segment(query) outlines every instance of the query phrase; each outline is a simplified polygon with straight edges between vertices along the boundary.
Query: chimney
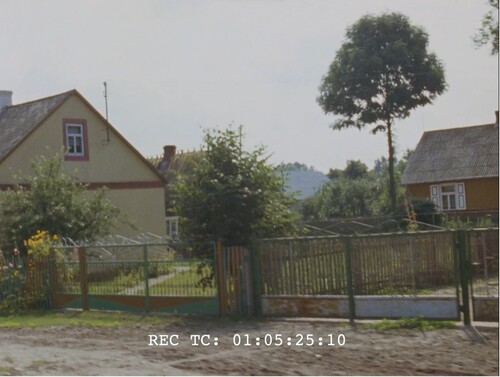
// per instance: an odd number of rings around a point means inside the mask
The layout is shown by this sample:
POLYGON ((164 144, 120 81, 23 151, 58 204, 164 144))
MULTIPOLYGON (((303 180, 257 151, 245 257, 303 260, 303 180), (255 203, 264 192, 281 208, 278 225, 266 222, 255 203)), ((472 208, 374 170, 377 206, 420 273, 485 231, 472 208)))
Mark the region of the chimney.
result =
POLYGON ((175 156, 176 152, 176 146, 174 145, 165 145, 163 149, 164 149, 163 160, 165 162, 170 163, 171 159, 175 156))
POLYGON ((0 90, 0 110, 4 110, 2 109, 6 107, 12 105, 12 91, 2 90, 0 90))

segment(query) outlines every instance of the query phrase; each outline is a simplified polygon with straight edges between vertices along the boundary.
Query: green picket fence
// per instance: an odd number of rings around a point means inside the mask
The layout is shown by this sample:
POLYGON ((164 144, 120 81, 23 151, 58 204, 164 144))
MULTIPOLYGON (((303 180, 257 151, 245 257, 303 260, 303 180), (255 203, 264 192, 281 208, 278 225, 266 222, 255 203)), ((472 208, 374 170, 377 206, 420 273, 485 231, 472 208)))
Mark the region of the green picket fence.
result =
POLYGON ((75 261, 76 257, 70 253, 68 257, 56 262, 55 283, 57 293, 66 294, 80 294, 83 281, 88 294, 103 295, 143 295, 174 296, 214 296, 216 291, 212 274, 212 261, 192 258, 177 260, 175 253, 167 252, 157 255, 152 254, 150 259, 149 250, 142 248, 133 252, 134 247, 123 246, 117 249, 118 253, 104 253, 96 247, 85 249, 85 270, 81 268, 80 261, 75 261), (80 275, 85 272, 85 279, 80 275), (128 260, 124 256, 135 259, 128 260))
POLYGON ((263 296, 349 296, 351 306, 354 296, 379 295, 448 295, 462 295, 461 304, 469 302, 468 287, 472 279, 472 296, 498 296, 498 288, 494 289, 494 282, 498 287, 498 229, 462 231, 435 231, 391 234, 265 239, 256 241, 251 249, 218 247, 216 251, 214 242, 195 246, 175 244, 95 246, 76 249, 70 247, 59 250, 50 258, 19 260, 11 266, 6 262, 0 265, 0 309, 9 302, 23 308, 49 307, 55 303, 57 307, 85 307, 84 300, 94 299, 109 300, 112 295, 115 303, 141 309, 182 310, 189 313, 204 304, 211 313, 217 313, 217 299, 221 306, 220 313, 257 313, 263 296), (177 298, 170 303, 159 299, 177 298), (208 259, 193 258, 202 254, 208 259))
MULTIPOLYGON (((210 273, 209 263, 192 259, 191 261, 154 261, 150 262, 138 261, 103 262, 88 262, 87 267, 88 294, 129 295, 144 295, 146 289, 146 270, 150 295, 173 296, 213 296, 216 288, 208 286, 204 287, 202 283, 203 279, 207 279, 210 273)), ((79 262, 59 262, 57 266, 57 280, 58 293, 64 293, 77 294, 81 293, 81 277, 79 273, 79 262)))
POLYGON ((0 257, 0 313, 21 310, 45 309, 50 307, 49 290, 49 271, 48 259, 42 257, 24 256, 16 255, 9 258, 0 257))
POLYGON ((354 295, 431 294, 436 290, 448 287, 451 294, 455 294, 457 281, 457 261, 454 252, 454 237, 452 232, 430 232, 338 237, 323 237, 279 239, 269 239, 258 242, 257 247, 260 256, 261 280, 261 289, 263 295, 347 295, 350 281, 354 295))

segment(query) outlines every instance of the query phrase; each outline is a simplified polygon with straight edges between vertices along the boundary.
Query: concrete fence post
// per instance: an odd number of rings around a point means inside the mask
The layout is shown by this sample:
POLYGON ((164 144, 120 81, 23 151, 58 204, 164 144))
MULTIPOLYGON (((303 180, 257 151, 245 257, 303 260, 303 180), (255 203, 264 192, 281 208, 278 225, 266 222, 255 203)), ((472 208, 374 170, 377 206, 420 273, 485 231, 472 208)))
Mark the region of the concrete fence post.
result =
POLYGON ((469 292, 469 286, 471 277, 470 274, 470 257, 468 247, 468 243, 467 239, 469 235, 466 230, 458 230, 456 234, 456 245, 458 252, 459 262, 460 282, 461 294, 462 302, 461 309, 463 313, 463 319, 464 325, 471 325, 470 303, 469 292))
POLYGON ((349 314, 349 320, 351 325, 354 325, 354 321, 356 316, 355 309, 355 304, 353 284, 352 258, 352 243, 350 237, 344 237, 344 250, 346 271, 347 287, 348 298, 349 314))

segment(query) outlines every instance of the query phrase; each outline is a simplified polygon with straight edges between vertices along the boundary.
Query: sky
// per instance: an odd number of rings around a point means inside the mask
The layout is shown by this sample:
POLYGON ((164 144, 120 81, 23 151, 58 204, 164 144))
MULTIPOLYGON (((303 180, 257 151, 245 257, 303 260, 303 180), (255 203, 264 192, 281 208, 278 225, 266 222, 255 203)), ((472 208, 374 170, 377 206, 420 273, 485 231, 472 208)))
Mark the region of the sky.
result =
POLYGON ((406 149, 415 147, 424 131, 494 122, 494 111, 498 109, 498 56, 491 56, 488 46, 477 48, 472 39, 489 7, 487 0, 133 0, 0 0, 0 45, 3 51, 0 61, 0 90, 13 90, 13 105, 76 89, 101 113, 105 114, 104 81, 108 89, 109 122, 146 157, 162 154, 163 145, 176 145, 179 150, 192 150, 201 148, 205 129, 244 126, 246 149, 251 150, 265 145, 270 163, 299 162, 326 173, 331 168, 344 168, 348 160, 360 160, 372 168, 376 159, 387 155, 387 143, 385 134, 372 135, 368 129, 334 131, 329 127, 336 117, 324 114, 316 100, 321 80, 344 40, 346 29, 363 15, 397 11, 408 16, 412 24, 422 26, 429 35, 429 51, 436 53, 444 65, 448 90, 431 104, 413 111, 409 118, 395 122, 397 156, 402 156, 406 149))

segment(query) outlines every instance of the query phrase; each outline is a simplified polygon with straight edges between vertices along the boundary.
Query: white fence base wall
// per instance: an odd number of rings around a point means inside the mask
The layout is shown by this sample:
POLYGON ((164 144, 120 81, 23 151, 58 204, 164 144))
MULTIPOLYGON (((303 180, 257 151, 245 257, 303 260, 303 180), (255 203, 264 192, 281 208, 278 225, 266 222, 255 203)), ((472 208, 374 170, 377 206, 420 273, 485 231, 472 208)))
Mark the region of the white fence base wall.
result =
POLYGON ((489 321, 498 322, 499 318, 499 298, 497 297, 477 296, 473 298, 473 317, 475 321, 489 321))
MULTIPOLYGON (((355 304, 356 318, 384 318, 421 317, 432 319, 439 319, 458 320, 460 316, 459 308, 456 296, 355 296, 355 304)), ((262 314, 270 316, 297 316, 320 317, 349 318, 349 305, 347 296, 262 296, 262 314)))
POLYGON ((438 296, 404 297, 378 296, 359 296, 355 297, 356 315, 359 318, 389 318, 412 317, 422 317, 432 319, 460 319, 460 314, 456 296, 448 296, 450 297, 438 296))

